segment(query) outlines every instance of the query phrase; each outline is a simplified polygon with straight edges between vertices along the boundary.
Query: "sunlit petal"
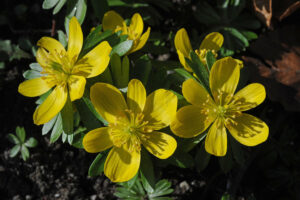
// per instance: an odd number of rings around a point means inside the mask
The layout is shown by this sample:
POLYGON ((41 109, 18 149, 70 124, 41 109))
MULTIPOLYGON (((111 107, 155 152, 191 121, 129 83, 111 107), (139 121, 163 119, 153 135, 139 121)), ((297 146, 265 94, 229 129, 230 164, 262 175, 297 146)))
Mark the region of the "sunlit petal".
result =
POLYGON ((269 129, 267 125, 261 120, 251 115, 242 113, 244 114, 237 115, 234 119, 225 121, 228 123, 225 123, 226 127, 234 138, 239 142, 244 145, 249 146, 254 146, 259 144, 265 141, 268 137, 269 133, 269 129))
POLYGON ((105 13, 103 17, 102 23, 103 29, 104 31, 108 30, 112 30, 114 31, 118 26, 121 27, 123 26, 123 22, 124 20, 119 14, 114 11, 109 11, 105 13))
POLYGON ((188 105, 190 106, 185 106, 179 109, 177 113, 176 112, 176 117, 171 124, 170 128, 174 134, 180 137, 187 138, 191 138, 196 136, 204 132, 210 125, 215 119, 215 116, 208 113, 203 112, 203 109, 193 105, 188 105))
POLYGON ((68 84, 69 88, 70 96, 71 101, 73 101, 77 99, 80 99, 83 95, 85 87, 86 81, 86 79, 85 78, 81 76, 71 75, 68 80, 68 84))
POLYGON ((240 73, 240 66, 238 62, 234 59, 230 57, 226 57, 216 61, 213 66, 210 73, 210 80, 209 78, 211 91, 215 100, 218 105, 224 105, 230 102, 236 89, 237 85, 239 81, 240 73))
POLYGON ((38 107, 34 113, 33 117, 34 121, 35 124, 38 125, 46 123, 49 121, 61 111, 64 106, 67 99, 68 92, 67 91, 67 87, 64 85, 59 85, 55 87, 55 88, 42 104, 38 107))
POLYGON ((139 36, 142 34, 144 27, 143 19, 142 18, 140 14, 138 13, 136 13, 132 16, 129 28, 130 30, 139 36))
POLYGON ((20 84, 18 88, 18 92, 25 96, 30 97, 34 97, 39 96, 45 93, 49 90, 55 85, 50 83, 49 83, 42 77, 38 78, 36 78, 28 80, 25 81, 20 84))
POLYGON ((147 150, 152 154, 158 158, 161 159, 165 159, 171 156, 174 152, 176 150, 177 144, 176 140, 171 136, 167 134, 160 132, 154 131, 154 132, 147 134, 147 136, 146 137, 142 139, 142 143, 147 150))
POLYGON ((218 156, 225 156, 227 151, 227 135, 225 127, 221 120, 217 119, 212 125, 209 129, 208 133, 205 140, 205 148, 207 152, 213 155, 218 156))
POLYGON ((134 112, 135 113, 140 113, 143 111, 146 101, 146 91, 143 85, 140 81, 136 79, 133 79, 129 82, 128 87, 127 98, 127 102, 128 108, 134 112))
POLYGON ((181 52, 184 56, 185 57, 189 57, 189 54, 191 50, 192 52, 192 47, 186 30, 184 28, 180 28, 182 29, 178 30, 175 36, 174 42, 175 44, 175 48, 181 52))
POLYGON ((79 23, 76 17, 72 17, 69 23, 69 33, 68 48, 67 52, 70 59, 78 60, 77 59, 79 54, 81 50, 83 42, 83 35, 80 24, 79 23))
POLYGON ((112 148, 107 157, 104 166, 104 174, 113 182, 124 182, 129 180, 135 176, 138 171, 140 164, 140 160, 141 156, 139 151, 129 151, 127 145, 123 145, 121 148, 115 147, 112 148))
POLYGON ((64 53, 66 52, 65 49, 61 43, 55 39, 54 39, 50 37, 43 37, 37 42, 37 46, 39 46, 45 49, 51 53, 53 54, 60 53, 64 53))
POLYGON ((224 40, 223 35, 217 32, 212 32, 205 37, 200 46, 200 50, 204 49, 209 50, 214 50, 215 52, 220 51, 218 50, 222 47, 224 40))
POLYGON ((153 128, 154 130, 158 130, 160 129, 168 126, 174 118, 176 114, 177 106, 177 98, 175 94, 170 91, 163 89, 158 89, 149 95, 146 100, 146 103, 143 114, 145 115, 144 120, 149 122, 149 127, 153 128))
POLYGON ((102 127, 102 128, 95 129, 87 133, 84 137, 82 143, 85 150, 90 153, 95 153, 103 151, 113 146, 113 144, 110 138, 108 130, 110 129, 106 127, 102 127))
POLYGON ((116 117, 123 113, 126 108, 127 110, 127 106, 123 96, 119 90, 113 86, 109 84, 103 83, 96 83, 91 87, 90 92, 90 97, 93 104, 98 113, 107 121, 110 123, 114 123, 116 119, 116 117))
POLYGON ((178 57, 180 62, 185 69, 190 72, 194 72, 193 71, 189 66, 185 59, 185 57, 183 53, 179 50, 177 50, 178 57))
POLYGON ((127 55, 141 49, 146 43, 150 35, 151 28, 149 26, 147 30, 138 40, 137 38, 136 45, 133 45, 133 46, 129 52, 128 51, 127 55))

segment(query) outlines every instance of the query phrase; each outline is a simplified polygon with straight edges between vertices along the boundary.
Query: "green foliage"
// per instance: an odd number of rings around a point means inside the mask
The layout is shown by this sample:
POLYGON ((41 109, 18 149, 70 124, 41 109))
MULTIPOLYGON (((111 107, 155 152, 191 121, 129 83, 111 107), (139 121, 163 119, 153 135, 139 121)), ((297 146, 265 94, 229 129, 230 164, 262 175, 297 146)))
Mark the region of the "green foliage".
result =
POLYGON ((11 143, 15 144, 15 146, 11 148, 9 156, 12 158, 13 157, 15 157, 20 151, 23 160, 26 161, 30 156, 29 149, 27 148, 32 148, 36 147, 38 143, 36 139, 32 137, 26 140, 26 133, 24 127, 21 127, 17 126, 16 129, 16 135, 12 134, 8 134, 7 137, 11 143))

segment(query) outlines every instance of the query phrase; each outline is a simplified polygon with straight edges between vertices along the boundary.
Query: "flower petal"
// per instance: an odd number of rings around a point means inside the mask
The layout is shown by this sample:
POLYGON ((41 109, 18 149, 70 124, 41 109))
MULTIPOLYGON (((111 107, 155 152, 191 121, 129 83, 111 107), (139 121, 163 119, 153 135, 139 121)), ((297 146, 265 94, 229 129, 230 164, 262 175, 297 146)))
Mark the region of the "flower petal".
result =
POLYGON ((71 75, 68 80, 68 84, 69 88, 70 96, 71 101, 73 101, 77 99, 80 99, 83 95, 85 89, 86 79, 82 76, 71 75))
POLYGON ((251 109, 255 107, 263 102, 266 96, 266 92, 264 86, 261 84, 257 83, 253 83, 248 85, 239 91, 234 95, 233 100, 230 104, 229 106, 231 110, 241 111, 245 111, 251 109))
POLYGON ((147 97, 145 107, 143 112, 145 116, 144 115, 144 120, 149 122, 148 124, 149 128, 156 130, 166 127, 171 123, 174 118, 176 114, 177 106, 177 98, 175 94, 170 91, 163 89, 159 89, 153 92, 147 97))
POLYGON ((49 55, 44 48, 38 48, 37 52, 36 53, 36 58, 37 62, 41 65, 40 66, 44 68, 44 67, 48 67, 50 63, 49 60, 49 55))
POLYGON ((102 73, 107 67, 110 59, 109 55, 111 51, 111 47, 107 41, 103 41, 105 42, 102 42, 89 52, 83 57, 79 60, 74 68, 75 74, 80 75, 86 74, 87 78, 95 77, 96 76, 102 73))
POLYGON ((41 77, 38 78, 34 78, 34 79, 27 80, 21 83, 18 88, 18 92, 25 96, 30 97, 34 97, 39 96, 45 93, 49 90, 55 85, 53 84, 50 85, 47 81, 46 83, 45 78, 41 77))
POLYGON ((88 132, 84 137, 82 143, 85 150, 90 153, 95 153, 103 151, 113 146, 113 144, 110 138, 108 130, 110 129, 106 127, 102 127, 102 128, 95 129, 91 131, 88 132))
POLYGON ((114 31, 117 27, 117 26, 121 27, 123 26, 123 22, 124 20, 119 14, 114 11, 109 11, 105 13, 103 17, 102 23, 103 29, 104 31, 109 30, 110 30, 114 31))
POLYGON ((224 105, 229 103, 232 98, 238 84, 240 75, 240 66, 238 62, 234 59, 230 57, 226 57, 216 61, 212 67, 210 74, 210 88, 213 95, 216 103, 219 105, 224 105))
POLYGON ((251 115, 243 113, 232 120, 228 121, 225 124, 227 128, 233 137, 239 142, 244 145, 249 146, 254 146, 259 144, 265 141, 268 137, 269 133, 269 129, 267 125, 261 120, 251 115))
POLYGON ((55 87, 55 88, 42 104, 38 107, 34 113, 33 118, 35 124, 38 125, 46 123, 52 119, 54 117, 61 111, 64 106, 67 99, 68 91, 67 93, 67 88, 68 87, 59 85, 55 87))
POLYGON ((140 36, 142 34, 144 27, 143 19, 142 18, 140 14, 138 13, 136 13, 132 16, 130 24, 129 29, 138 36, 140 36))
POLYGON ((224 39, 223 35, 217 32, 212 32, 205 37, 200 46, 200 50, 204 49, 209 50, 214 50, 215 52, 220 51, 218 50, 222 47, 224 40, 224 39))
POLYGON ((193 50, 188 36, 187 31, 183 28, 182 28, 176 33, 174 41, 175 45, 175 48, 181 52, 184 56, 188 58, 191 50, 192 51, 193 50))
POLYGON ((114 146, 107 156, 104 166, 104 174, 113 182, 124 182, 129 180, 135 176, 138 171, 140 164, 140 160, 141 156, 139 151, 134 150, 130 152, 128 149, 127 145, 122 145, 124 146, 120 148, 114 146))
POLYGON ((221 120, 217 119, 210 128, 206 137, 205 144, 205 148, 207 152, 213 155, 218 156, 225 156, 227 151, 227 135, 225 127, 221 120))
POLYGON ((69 23, 69 35, 68 44, 68 48, 67 52, 70 59, 75 59, 76 61, 81 50, 83 42, 83 35, 81 27, 76 17, 72 17, 69 23))
POLYGON ((119 90, 113 86, 109 84, 103 83, 96 83, 91 87, 90 92, 90 98, 94 106, 97 111, 104 119, 110 123, 114 123, 116 118, 117 117, 124 112, 125 109, 127 109, 127 106, 123 96, 119 90))
POLYGON ((54 39, 50 37, 43 37, 37 42, 37 46, 41 46, 40 47, 45 49, 51 53, 53 54, 60 53, 64 53, 66 52, 65 49, 61 43, 55 39, 54 39))
POLYGON ((134 112, 135 114, 140 113, 143 111, 146 101, 146 91, 143 85, 140 81, 136 79, 132 79, 129 83, 128 85, 127 98, 127 102, 128 108, 134 112))
POLYGON ((194 71, 190 68, 185 59, 185 57, 181 51, 179 50, 177 50, 178 57, 180 62, 185 69, 190 72, 192 72, 194 71))
POLYGON ((138 38, 136 45, 134 42, 134 44, 129 52, 126 53, 127 55, 141 49, 146 43, 150 35, 151 28, 149 26, 147 30, 139 39, 138 38))
POLYGON ((182 91, 183 95, 188 102, 194 105, 201 106, 201 107, 205 106, 206 107, 210 105, 212 108, 215 104, 209 94, 203 86, 195 80, 191 78, 191 79, 186 80, 182 85, 182 91))
POLYGON ((147 150, 152 154, 158 158, 161 159, 165 159, 169 157, 175 152, 177 145, 177 143, 175 139, 171 136, 167 134, 160 132, 155 131, 150 133, 146 135, 146 137, 142 139, 142 143, 147 150))
POLYGON ((198 107, 193 105, 188 105, 190 106, 185 106, 179 109, 173 122, 172 122, 170 127, 173 133, 178 136, 184 138, 191 138, 196 136, 204 132, 216 118, 212 115, 206 115, 206 114, 202 112, 202 109, 198 107))

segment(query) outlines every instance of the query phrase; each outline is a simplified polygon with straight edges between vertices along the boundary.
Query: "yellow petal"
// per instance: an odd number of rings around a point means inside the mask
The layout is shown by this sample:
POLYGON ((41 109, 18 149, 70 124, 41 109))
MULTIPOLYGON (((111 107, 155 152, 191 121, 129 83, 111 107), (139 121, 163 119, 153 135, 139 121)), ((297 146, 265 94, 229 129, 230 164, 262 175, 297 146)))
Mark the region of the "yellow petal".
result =
POLYGON ((39 46, 45 49, 51 53, 54 54, 58 53, 62 53, 64 54, 66 52, 65 49, 61 43, 55 39, 48 37, 43 37, 37 42, 37 46, 39 46))
POLYGON ((103 83, 96 83, 91 87, 90 92, 90 97, 93 104, 98 113, 107 121, 110 123, 114 123, 116 118, 117 117, 124 112, 125 109, 127 109, 127 106, 123 96, 119 90, 113 86, 109 84, 103 83))
POLYGON ((38 49, 36 53, 36 59, 38 63, 39 63, 41 67, 45 67, 49 66, 50 62, 49 61, 49 56, 45 49, 42 48, 38 48, 38 49))
POLYGON ((55 88, 42 104, 37 108, 33 115, 34 123, 37 125, 43 124, 48 122, 60 112, 64 106, 67 99, 67 95, 68 95, 67 91, 67 87, 59 85, 55 87, 55 88))
POLYGON ((145 115, 144 120, 149 122, 148 124, 151 129, 158 130, 168 126, 174 118, 176 114, 177 106, 177 98, 175 94, 170 91, 163 89, 158 89, 152 93, 146 98, 146 102, 143 114, 145 115))
POLYGON ((81 50, 83 42, 83 35, 81 27, 76 17, 72 17, 69 23, 69 35, 68 44, 68 48, 67 52, 70 59, 75 59, 76 61, 81 50))
POLYGON ((176 135, 183 138, 191 138, 196 136, 204 132, 210 125, 215 119, 215 117, 216 116, 204 114, 202 109, 198 107, 193 105, 188 105, 190 106, 185 106, 179 109, 176 115, 176 117, 171 124, 170 128, 171 128, 172 132, 176 135))
POLYGON ((90 153, 95 153, 103 151, 113 146, 113 144, 110 138, 108 130, 110 128, 104 127, 96 129, 88 132, 84 137, 82 143, 85 150, 90 153))
POLYGON ((218 105, 225 105, 230 102, 232 98, 238 84, 240 75, 240 66, 238 62, 234 59, 230 57, 226 57, 216 61, 212 67, 210 74, 210 88, 212 93, 215 100, 218 105))
POLYGON ((71 101, 73 101, 77 99, 80 99, 83 95, 85 88, 86 80, 85 78, 81 76, 71 75, 68 80, 68 84, 69 88, 70 96, 71 101))
POLYGON ((149 37, 151 29, 152 28, 148 27, 147 31, 138 39, 136 44, 133 45, 130 51, 126 53, 127 55, 141 49, 146 43, 149 37))
POLYGON ((49 90, 55 85, 47 83, 43 77, 39 77, 41 78, 36 78, 28 80, 25 81, 20 84, 18 88, 18 92, 25 96, 30 97, 34 97, 39 96, 45 93, 49 90))
POLYGON ((105 13, 102 21, 103 30, 106 31, 106 30, 110 30, 114 31, 117 27, 117 26, 121 27, 123 26, 123 22, 124 20, 119 14, 114 11, 109 11, 105 13))
POLYGON ((148 136, 146 137, 143 140, 142 138, 142 143, 147 150, 152 154, 158 158, 161 159, 165 159, 171 156, 174 152, 176 150, 177 144, 176 140, 171 136, 167 134, 160 132, 155 131, 146 135, 148 136))
POLYGON ((135 113, 141 113, 143 110, 145 105, 146 99, 146 91, 143 85, 140 81, 136 79, 133 79, 129 82, 128 86, 127 97, 127 102, 128 108, 134 112, 135 113))
POLYGON ((183 95, 188 102, 194 105, 201 106, 201 107, 205 106, 205 107, 209 106, 212 107, 215 105, 212 99, 204 87, 194 79, 187 79, 182 85, 182 91, 183 95))
POLYGON ((143 20, 140 14, 138 13, 136 13, 132 16, 130 24, 129 29, 138 36, 140 36, 142 34, 144 26, 143 20))
POLYGON ((215 52, 220 51, 218 50, 222 47, 224 40, 223 35, 217 32, 212 32, 205 37, 200 46, 200 50, 203 49, 210 50, 214 50, 215 52))
POLYGON ((245 111, 251 109, 255 107, 263 102, 266 96, 266 92, 264 86, 261 84, 257 83, 253 83, 248 85, 239 91, 234 95, 233 100, 230 104, 229 106, 231 110, 241 111, 245 111))
POLYGON ((181 52, 184 56, 188 58, 189 56, 190 51, 192 51, 192 47, 186 30, 183 28, 182 28, 176 33, 174 41, 175 45, 175 48, 181 52))
POLYGON ((225 156, 227 151, 227 136, 225 127, 221 120, 217 119, 210 128, 206 137, 205 144, 205 148, 207 152, 213 155, 218 156, 225 156))
POLYGON ((187 71, 192 72, 194 71, 191 69, 187 63, 183 54, 180 50, 177 50, 178 57, 180 62, 187 71))
POLYGON ((234 120, 235 121, 228 121, 225 124, 227 128, 233 137, 239 142, 244 145, 249 146, 254 146, 259 144, 265 141, 268 137, 269 133, 269 129, 267 125, 261 120, 251 115, 242 113, 244 114, 242 114, 237 116, 234 120))
POLYGON ((139 151, 134 150, 130 152, 128 149, 127 145, 122 145, 124 146, 120 148, 114 146, 107 156, 104 166, 104 174, 113 182, 124 182, 129 180, 135 176, 138 171, 140 164, 140 160, 141 156, 139 151))
POLYGON ((78 61, 76 65, 74 70, 79 71, 78 75, 82 75, 81 72, 89 72, 87 76, 87 78, 95 77, 96 76, 102 73, 107 67, 110 59, 109 55, 111 51, 111 47, 107 41, 103 41, 105 42, 102 42, 89 52, 82 58, 78 61))

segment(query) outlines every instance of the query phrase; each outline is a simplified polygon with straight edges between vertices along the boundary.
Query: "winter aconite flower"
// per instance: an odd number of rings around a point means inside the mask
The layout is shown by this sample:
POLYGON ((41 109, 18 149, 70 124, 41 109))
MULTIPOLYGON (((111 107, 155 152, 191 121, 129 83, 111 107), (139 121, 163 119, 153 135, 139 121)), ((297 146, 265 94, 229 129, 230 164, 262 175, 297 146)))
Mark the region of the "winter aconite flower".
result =
POLYGON ((150 27, 148 27, 147 31, 143 34, 144 25, 143 20, 139 13, 136 13, 132 16, 131 21, 129 26, 127 26, 125 21, 124 20, 119 14, 114 11, 109 11, 104 14, 104 16, 102 22, 104 32, 106 30, 112 30, 115 32, 122 31, 121 35, 128 35, 128 40, 133 40, 133 44, 131 48, 127 54, 133 53, 134 52, 142 48, 146 43, 149 37, 150 33, 150 27))
MULTIPOLYGON (((217 52, 221 47, 223 43, 224 40, 223 35, 217 32, 212 32, 205 37, 201 44, 199 49, 195 50, 195 52, 199 57, 202 62, 202 63, 206 64, 206 55, 208 51, 210 51, 215 55, 213 56, 217 57, 217 52)), ((192 72, 192 69, 188 65, 185 60, 185 58, 189 58, 190 60, 190 51, 193 51, 187 32, 184 28, 181 28, 176 34, 174 39, 175 45, 180 62, 184 67, 187 71, 192 72)))
POLYGON ((235 139, 242 144, 248 146, 254 146, 263 142, 267 139, 269 132, 268 126, 261 120, 253 116, 242 112, 253 108, 262 103, 266 96, 265 90, 264 86, 258 83, 252 83, 234 94, 238 84, 240 75, 240 64, 237 60, 230 57, 226 57, 215 62, 211 70, 209 83, 213 99, 210 95, 196 80, 189 79, 184 82, 182 88, 182 92, 187 101, 192 104, 181 108, 176 114, 176 118, 171 125, 171 129, 173 133, 181 137, 188 138, 194 137, 202 133, 210 126, 205 141, 205 148, 208 153, 218 156, 225 156, 227 149, 227 137, 226 128, 235 139))
POLYGON ((109 123, 108 127, 104 127, 93 130, 86 134, 83 140, 84 149, 88 152, 93 153, 100 152, 112 147, 106 159, 104 166, 104 173, 112 182, 122 182, 130 180, 137 172, 139 168, 141 157, 141 150, 142 146, 155 156, 161 159, 165 159, 173 154, 177 146, 176 140, 168 134, 157 131, 169 125, 175 116, 177 107, 177 97, 171 92, 164 89, 158 89, 146 97, 146 91, 143 85, 139 80, 133 79, 128 84, 127 100, 125 100, 121 92, 113 86, 105 83, 97 83, 91 87, 90 97, 92 102, 98 113, 109 123))
POLYGON ((71 101, 81 98, 84 92, 86 82, 86 78, 97 76, 105 70, 108 65, 110 59, 109 55, 111 51, 111 47, 106 41, 101 43, 80 59, 78 59, 83 43, 83 34, 80 25, 75 17, 70 20, 69 27, 69 33, 68 48, 66 51, 61 43, 54 39, 49 37, 42 37, 37 44, 40 47, 36 54, 37 61, 43 69, 41 73, 42 77, 25 81, 19 85, 18 91, 24 96, 33 97, 39 96, 45 93, 54 87, 49 96, 45 100, 36 110, 33 115, 34 123, 38 125, 46 123, 59 113, 64 106, 69 95, 71 101))

